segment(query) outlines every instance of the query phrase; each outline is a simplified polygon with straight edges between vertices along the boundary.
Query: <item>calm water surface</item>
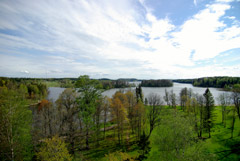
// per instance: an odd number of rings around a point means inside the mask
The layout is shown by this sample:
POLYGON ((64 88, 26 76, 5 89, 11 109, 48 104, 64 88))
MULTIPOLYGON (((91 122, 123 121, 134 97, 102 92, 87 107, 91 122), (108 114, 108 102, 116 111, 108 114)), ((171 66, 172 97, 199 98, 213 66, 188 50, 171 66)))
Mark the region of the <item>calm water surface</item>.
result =
MULTIPOLYGON (((192 86, 192 84, 177 83, 173 83, 173 87, 142 87, 142 92, 143 90, 144 97, 146 97, 151 93, 155 93, 161 96, 164 96, 165 94, 165 89, 169 91, 169 93, 172 89, 174 93, 178 96, 182 88, 183 88, 187 87, 188 89, 191 88, 193 92, 193 93, 197 93, 201 95, 205 92, 206 88, 192 86)), ((55 87, 51 87, 49 88, 49 92, 48 99, 49 99, 55 102, 58 98, 60 94, 64 91, 65 88, 55 87)), ((221 91, 221 89, 215 88, 209 88, 215 100, 215 104, 218 104, 218 99, 217 101, 218 96, 222 93, 229 93, 230 95, 230 92, 221 91)), ((108 90, 104 92, 103 91, 103 95, 110 97, 117 91, 121 89, 117 89, 115 88, 113 89, 108 90)), ((131 87, 133 88, 123 88, 122 90, 126 91, 129 90, 135 90, 135 87, 131 87)))

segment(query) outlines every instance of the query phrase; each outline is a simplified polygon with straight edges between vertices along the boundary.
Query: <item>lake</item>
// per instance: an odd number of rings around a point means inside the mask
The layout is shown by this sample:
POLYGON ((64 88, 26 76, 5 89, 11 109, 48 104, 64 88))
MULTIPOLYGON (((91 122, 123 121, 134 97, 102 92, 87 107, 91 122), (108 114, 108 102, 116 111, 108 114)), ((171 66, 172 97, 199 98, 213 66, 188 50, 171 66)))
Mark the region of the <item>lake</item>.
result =
MULTIPOLYGON (((163 97, 165 94, 165 89, 169 91, 169 93, 172 89, 173 91, 176 95, 178 97, 180 92, 182 88, 186 88, 185 87, 189 89, 190 88, 192 89, 193 93, 197 93, 201 95, 205 92, 206 88, 200 87, 195 87, 191 84, 179 83, 173 83, 173 87, 142 87, 142 89, 144 97, 146 97, 151 93, 155 93, 163 97)), ((54 102, 58 99, 59 95, 63 92, 65 88, 55 87, 49 87, 49 92, 48 99, 54 101, 54 102)), ((217 88, 209 88, 215 100, 215 104, 218 104, 218 99, 217 101, 218 96, 222 93, 229 93, 230 95, 230 92, 222 91, 221 89, 217 88)), ((121 89, 114 88, 103 92, 103 95, 110 97, 117 91, 121 89)), ((123 88, 122 90, 126 91, 129 90, 134 90, 135 93, 135 87, 130 87, 132 88, 123 88)))

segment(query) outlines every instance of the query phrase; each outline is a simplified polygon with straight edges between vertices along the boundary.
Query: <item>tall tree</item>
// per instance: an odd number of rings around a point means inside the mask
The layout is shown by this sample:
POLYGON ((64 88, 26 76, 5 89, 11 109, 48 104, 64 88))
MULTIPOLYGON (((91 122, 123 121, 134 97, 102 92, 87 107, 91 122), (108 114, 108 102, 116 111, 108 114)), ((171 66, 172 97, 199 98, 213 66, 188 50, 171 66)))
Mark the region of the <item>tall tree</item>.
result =
POLYGON ((96 111, 97 104, 99 99, 101 95, 101 90, 100 92, 101 85, 99 81, 97 80, 91 80, 88 75, 84 75, 79 77, 76 83, 76 86, 79 90, 80 94, 77 100, 79 111, 80 111, 79 114, 84 124, 84 126, 86 131, 85 136, 86 134, 86 149, 89 149, 89 137, 90 127, 91 129, 94 125, 94 121, 93 118, 96 111))
POLYGON ((116 122, 117 126, 118 139, 118 143, 121 144, 123 140, 124 132, 124 124, 128 122, 127 113, 127 111, 125 107, 124 108, 124 104, 121 100, 119 96, 120 96, 120 92, 116 92, 113 98, 111 106, 112 110, 113 121, 114 120, 116 122))
POLYGON ((227 106, 229 106, 231 104, 230 97, 227 93, 223 93, 219 95, 218 99, 220 103, 221 107, 222 115, 222 123, 224 126, 225 127, 226 127, 226 123, 227 117, 226 119, 227 115, 227 106))
POLYGON ((109 97, 105 96, 102 100, 103 110, 103 117, 104 131, 104 137, 105 139, 106 125, 109 118, 110 109, 111 103, 111 99, 109 97))
POLYGON ((233 103, 234 103, 237 114, 240 120, 240 84, 238 84, 234 86, 232 94, 233 103))
POLYGON ((77 94, 74 89, 66 88, 61 94, 56 102, 58 110, 58 121, 57 121, 59 124, 59 134, 67 137, 66 138, 66 139, 70 146, 69 148, 71 154, 74 154, 75 150, 75 136, 78 128, 77 121, 78 111, 76 102, 77 94))
POLYGON ((205 99, 205 103, 204 118, 204 127, 208 130, 209 138, 211 137, 211 129, 213 125, 214 113, 213 114, 214 110, 214 99, 209 89, 208 90, 208 87, 203 95, 205 99))
POLYGON ((170 100, 169 98, 170 105, 173 107, 171 108, 176 108, 176 95, 173 91, 172 89, 169 96, 170 100))
POLYGON ((12 90, 5 87, 0 87, 0 160, 32 160, 32 155, 31 151, 33 150, 32 143, 31 131, 32 123, 32 113, 28 106, 26 101, 18 90, 12 90))
POLYGON ((163 97, 165 102, 166 102, 169 107, 170 105, 170 100, 169 91, 168 93, 167 89, 165 89, 165 96, 163 97))
POLYGON ((160 116, 159 116, 160 114, 163 103, 163 102, 160 96, 156 94, 152 93, 150 93, 148 97, 149 104, 148 109, 149 107, 148 112, 148 116, 150 127, 150 131, 149 136, 150 136, 154 128, 159 124, 160 120, 160 116))
POLYGON ((143 102, 143 95, 141 85, 140 83, 137 88, 136 86, 136 97, 138 103, 140 101, 143 102))
POLYGON ((134 118, 135 114, 134 116, 135 111, 134 110, 136 103, 136 98, 133 93, 134 92, 128 91, 125 93, 128 103, 127 112, 128 113, 128 117, 132 131, 133 133, 134 127, 134 118))
POLYGON ((200 137, 202 137, 203 127, 204 113, 204 99, 203 95, 198 95, 196 96, 198 105, 199 117, 199 132, 198 137, 202 138, 200 137))

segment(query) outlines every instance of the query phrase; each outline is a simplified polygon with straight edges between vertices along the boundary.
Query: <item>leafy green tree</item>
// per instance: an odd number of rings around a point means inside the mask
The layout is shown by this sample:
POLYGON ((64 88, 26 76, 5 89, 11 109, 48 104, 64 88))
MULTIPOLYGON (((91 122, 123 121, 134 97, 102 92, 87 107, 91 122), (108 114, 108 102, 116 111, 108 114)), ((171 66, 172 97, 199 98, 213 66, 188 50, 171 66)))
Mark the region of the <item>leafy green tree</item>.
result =
POLYGON ((65 142, 61 140, 58 136, 54 136, 54 137, 46 139, 43 140, 43 143, 39 150, 38 154, 37 152, 37 157, 39 160, 46 161, 72 161, 73 158, 72 157, 69 153, 66 146, 65 142))
POLYGON ((163 161, 174 160, 182 161, 189 160, 196 160, 200 161, 211 160, 211 161, 216 159, 214 157, 204 153, 204 148, 199 140, 195 136, 194 128, 194 124, 189 117, 184 117, 184 114, 175 110, 171 109, 164 109, 161 115, 162 119, 162 123, 156 128, 156 132, 151 136, 151 143, 152 147, 154 147, 150 153, 151 154, 149 158, 151 160, 159 160, 163 161))
POLYGON ((8 89, 5 87, 0 87, 0 160, 32 160, 32 155, 31 151, 33 150, 32 141, 31 131, 32 121, 32 113, 27 104, 26 100, 24 100, 21 92, 15 89, 15 90, 8 89))
POLYGON ((82 120, 83 121, 86 132, 86 149, 89 149, 89 137, 90 127, 91 129, 94 125, 94 121, 93 118, 95 113, 99 98, 101 97, 101 93, 100 89, 102 88, 101 85, 98 80, 91 80, 88 75, 84 75, 79 77, 76 83, 76 87, 77 87, 80 94, 78 98, 77 99, 78 107, 80 112, 79 113, 80 117, 82 120))
POLYGON ((138 144, 140 155, 138 156, 138 160, 141 160, 139 161, 146 159, 148 154, 149 154, 150 150, 151 150, 149 138, 145 133, 144 131, 143 134, 141 136, 139 142, 138 140, 138 144))
POLYGON ((140 101, 143 102, 143 95, 141 85, 140 83, 137 88, 136 86, 136 97, 138 103, 140 101))
POLYGON ((214 99, 209 89, 207 88, 204 94, 203 95, 205 99, 205 103, 204 118, 204 126, 207 130, 209 135, 209 139, 211 136, 211 129, 213 125, 214 115, 214 99))
POLYGON ((117 151, 117 152, 110 153, 106 155, 105 156, 105 160, 110 161, 134 161, 134 158, 130 158, 132 157, 127 153, 117 151))

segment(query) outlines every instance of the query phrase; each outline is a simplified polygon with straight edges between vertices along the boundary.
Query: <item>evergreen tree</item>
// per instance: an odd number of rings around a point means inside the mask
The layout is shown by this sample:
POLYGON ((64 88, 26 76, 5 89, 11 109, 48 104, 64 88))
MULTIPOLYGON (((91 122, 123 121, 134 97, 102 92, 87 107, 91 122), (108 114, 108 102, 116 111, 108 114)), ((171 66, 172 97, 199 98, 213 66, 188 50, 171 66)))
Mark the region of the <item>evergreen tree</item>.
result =
POLYGON ((137 102, 141 101, 142 103, 143 101, 143 97, 141 85, 139 84, 138 88, 137 86, 136 89, 136 94, 137 102))
POLYGON ((209 89, 208 90, 208 87, 203 95, 205 99, 205 106, 204 115, 204 119, 203 124, 204 122, 204 126, 207 130, 209 134, 209 139, 211 136, 211 127, 213 126, 213 122, 214 112, 213 114, 214 108, 214 99, 209 89))

